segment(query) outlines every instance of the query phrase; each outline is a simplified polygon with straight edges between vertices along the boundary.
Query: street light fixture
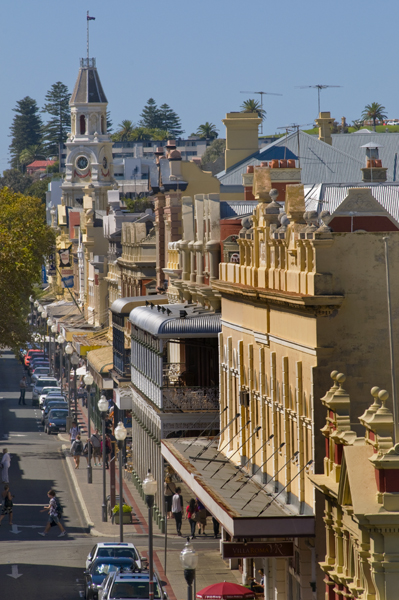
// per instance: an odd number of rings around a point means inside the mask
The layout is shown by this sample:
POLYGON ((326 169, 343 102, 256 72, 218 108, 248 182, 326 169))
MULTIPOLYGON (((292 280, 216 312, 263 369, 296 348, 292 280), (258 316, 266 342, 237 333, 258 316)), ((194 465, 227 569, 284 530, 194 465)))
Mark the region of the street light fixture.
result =
POLYGON ((56 338, 55 334, 57 333, 58 327, 54 321, 51 327, 51 332, 53 335, 53 358, 52 362, 50 356, 50 367, 52 363, 52 375, 55 376, 55 364, 56 344, 56 338))
POLYGON ((101 414, 102 422, 102 450, 103 484, 103 493, 102 516, 102 522, 107 522, 106 499, 106 479, 105 468, 106 456, 105 433, 105 422, 106 414, 108 410, 108 402, 105 395, 101 395, 100 399, 98 402, 98 408, 101 414))
POLYGON ((91 386, 94 380, 92 375, 88 372, 84 377, 84 382, 87 387, 87 397, 88 419, 88 455, 87 457, 88 461, 87 468, 87 480, 90 485, 92 482, 92 477, 91 454, 91 395, 91 386))
POLYGON ((65 352, 67 356, 68 361, 67 362, 67 373, 68 393, 68 398, 69 414, 70 412, 70 398, 71 394, 70 385, 70 376, 71 364, 70 359, 73 352, 73 348, 71 344, 68 342, 65 348, 65 352))
POLYGON ((120 539, 120 543, 124 542, 123 541, 123 481, 122 472, 123 452, 124 442, 127 435, 127 431, 122 422, 120 421, 115 429, 114 434, 116 439, 118 443, 119 453, 119 509, 120 539))
POLYGON ((61 395, 63 391, 63 346, 65 342, 65 340, 64 335, 60 334, 57 339, 57 343, 59 344, 60 350, 60 379, 61 395))
POLYGON ((157 483, 152 474, 149 468, 147 475, 142 484, 142 486, 145 496, 145 500, 148 507, 148 519, 149 541, 149 599, 154 600, 153 561, 153 529, 152 525, 153 513, 154 500, 157 490, 157 483))
POLYGON ((75 353, 73 353, 70 359, 74 373, 74 406, 75 418, 77 421, 77 374, 76 374, 78 363, 79 365, 79 356, 75 353))
POLYGON ((180 555, 180 560, 182 565, 184 569, 184 576, 187 583, 187 600, 192 600, 192 584, 195 578, 195 570, 198 564, 198 555, 196 551, 190 542, 189 538, 187 538, 187 541, 180 555))

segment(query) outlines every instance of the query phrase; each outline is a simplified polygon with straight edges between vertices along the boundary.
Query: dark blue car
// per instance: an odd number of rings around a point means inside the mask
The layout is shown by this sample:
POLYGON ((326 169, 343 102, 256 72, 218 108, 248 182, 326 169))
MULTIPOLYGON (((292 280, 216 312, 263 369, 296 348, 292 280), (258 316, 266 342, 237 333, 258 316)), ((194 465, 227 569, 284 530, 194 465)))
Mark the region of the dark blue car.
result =
POLYGON ((61 406, 59 407, 57 406, 50 410, 45 420, 44 431, 45 433, 49 434, 57 432, 66 432, 66 423, 68 415, 68 409, 61 406))
POLYGON ((105 557, 94 560, 88 570, 84 571, 85 579, 85 598, 88 600, 96 600, 98 597, 98 591, 108 574, 121 568, 134 571, 136 568, 136 564, 134 560, 130 558, 120 558, 105 557))

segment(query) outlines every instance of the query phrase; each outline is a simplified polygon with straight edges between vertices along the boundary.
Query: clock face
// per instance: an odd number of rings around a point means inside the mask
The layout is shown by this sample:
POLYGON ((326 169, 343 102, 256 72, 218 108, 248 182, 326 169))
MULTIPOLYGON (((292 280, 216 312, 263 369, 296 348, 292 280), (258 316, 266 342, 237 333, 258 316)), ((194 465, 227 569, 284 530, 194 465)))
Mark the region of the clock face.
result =
POLYGON ((82 170, 86 168, 88 165, 88 161, 86 157, 82 156, 81 156, 77 158, 76 163, 77 167, 82 170))
POLYGON ((106 157, 104 155, 103 162, 103 168, 106 169, 107 169, 108 162, 106 157))

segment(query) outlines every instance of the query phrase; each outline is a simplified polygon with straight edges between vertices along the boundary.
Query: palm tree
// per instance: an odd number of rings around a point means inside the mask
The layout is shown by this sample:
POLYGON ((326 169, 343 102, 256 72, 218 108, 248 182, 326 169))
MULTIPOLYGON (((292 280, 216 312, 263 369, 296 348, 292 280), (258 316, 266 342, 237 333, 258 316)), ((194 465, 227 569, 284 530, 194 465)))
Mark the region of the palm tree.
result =
POLYGON ((48 158, 43 152, 43 148, 41 144, 36 144, 38 145, 33 145, 28 147, 21 151, 19 158, 21 165, 25 166, 33 162, 38 158, 43 158, 48 160, 48 158))
POLYGON ((266 118, 266 112, 262 107, 261 103, 258 101, 254 99, 251 99, 244 101, 242 105, 241 104, 242 112, 246 112, 257 113, 259 117, 263 120, 266 118))
POLYGON ((119 141, 123 142, 124 141, 128 141, 135 127, 135 125, 132 121, 128 120, 123 120, 118 126, 118 131, 116 132, 115 137, 117 136, 119 141))
POLYGON ((215 125, 209 122, 205 122, 205 123, 200 125, 197 130, 196 135, 200 136, 201 139, 214 139, 218 137, 218 130, 215 125))
POLYGON ((373 123, 373 128, 376 132, 376 120, 382 121, 388 117, 384 112, 386 110, 384 106, 374 101, 372 104, 366 105, 361 115, 364 120, 368 120, 372 119, 373 123))

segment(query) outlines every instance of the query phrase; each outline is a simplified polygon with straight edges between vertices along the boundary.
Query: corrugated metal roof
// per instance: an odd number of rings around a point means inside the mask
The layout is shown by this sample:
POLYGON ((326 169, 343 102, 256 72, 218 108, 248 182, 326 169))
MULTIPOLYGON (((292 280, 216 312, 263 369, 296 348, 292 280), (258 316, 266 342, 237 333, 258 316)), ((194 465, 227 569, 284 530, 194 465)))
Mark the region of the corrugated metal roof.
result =
MULTIPOLYGON (((316 135, 310 135, 299 130, 299 147, 298 143, 298 136, 296 132, 283 137, 262 149, 257 153, 249 157, 228 171, 217 175, 221 183, 226 185, 233 184, 242 184, 242 174, 246 173, 247 165, 259 165, 261 161, 269 160, 268 155, 271 148, 275 149, 277 146, 286 147, 296 158, 299 156, 302 173, 302 183, 307 184, 322 183, 343 183, 361 181, 361 169, 365 164, 365 153, 363 149, 360 154, 351 155, 335 145, 331 146, 319 140, 316 135)), ((365 136, 360 139, 355 138, 358 145, 368 141, 365 136)), ((351 137, 352 134, 338 136, 342 138, 351 137)))
POLYGON ((319 213, 324 210, 328 210, 332 215, 347 196, 350 188, 363 187, 370 188, 373 196, 388 212, 395 220, 399 222, 399 184, 388 183, 384 184, 369 184, 371 183, 338 185, 321 184, 314 186, 305 186, 305 202, 306 210, 314 210, 319 213))
POLYGON ((114 314, 128 314, 135 308, 139 306, 145 305, 146 301, 155 303, 156 304, 168 303, 168 298, 164 295, 153 295, 151 296, 143 296, 120 298, 114 301, 110 308, 111 312, 114 314))
POLYGON ((252 214, 258 203, 255 201, 221 201, 220 204, 220 218, 223 219, 229 218, 240 217, 248 214, 252 214))
POLYGON ((166 306, 171 314, 164 313, 154 308, 144 306, 133 309, 129 317, 132 324, 141 329, 159 338, 211 337, 216 337, 221 330, 221 313, 216 314, 210 311, 206 311, 199 306, 195 306, 183 304, 174 304, 166 306), (183 309, 187 314, 184 318, 179 315, 183 309))
POLYGON ((387 181, 397 181, 399 178, 399 166, 398 162, 399 146, 399 133, 383 133, 372 132, 368 133, 364 133, 360 136, 358 133, 350 134, 332 134, 333 147, 342 151, 356 158, 361 161, 363 168, 365 164, 366 151, 361 146, 370 142, 379 146, 379 157, 382 161, 382 166, 387 168, 387 181))

